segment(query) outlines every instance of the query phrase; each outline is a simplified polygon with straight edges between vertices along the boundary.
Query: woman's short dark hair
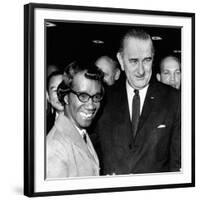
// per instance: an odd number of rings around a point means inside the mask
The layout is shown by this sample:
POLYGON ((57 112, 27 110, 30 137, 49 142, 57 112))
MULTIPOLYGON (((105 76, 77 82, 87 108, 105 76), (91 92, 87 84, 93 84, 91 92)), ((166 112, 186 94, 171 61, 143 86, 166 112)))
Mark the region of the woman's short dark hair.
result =
POLYGON ((101 83, 103 90, 103 84, 102 86, 104 73, 95 65, 91 63, 88 63, 79 61, 75 61, 67 65, 67 66, 64 70, 63 80, 59 85, 57 91, 58 98, 60 102, 64 105, 65 104, 64 99, 65 95, 69 93, 73 86, 73 81, 74 77, 77 73, 84 72, 84 76, 88 79, 95 80, 101 83))

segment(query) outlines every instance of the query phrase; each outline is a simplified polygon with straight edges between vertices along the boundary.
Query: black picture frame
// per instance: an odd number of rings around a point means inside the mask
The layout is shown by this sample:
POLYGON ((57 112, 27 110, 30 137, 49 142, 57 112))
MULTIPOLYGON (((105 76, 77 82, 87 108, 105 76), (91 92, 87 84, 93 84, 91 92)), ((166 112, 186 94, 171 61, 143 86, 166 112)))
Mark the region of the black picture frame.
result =
MULTIPOLYGON (((142 10, 127 9, 115 8, 95 7, 78 6, 68 5, 42 4, 31 3, 24 6, 24 195, 31 197, 57 195, 81 194, 88 193, 111 192, 141 190, 154 189, 171 188, 190 187, 195 187, 195 13, 178 12, 174 12, 142 10), (189 63, 191 67, 189 67, 190 81, 190 87, 186 88, 182 87, 182 92, 186 94, 189 93, 189 97, 190 101, 189 106, 187 105, 190 115, 189 119, 190 123, 189 128, 190 130, 188 143, 184 141, 185 146, 189 146, 190 153, 189 158, 189 165, 190 170, 184 170, 189 172, 189 180, 176 182, 172 182, 161 184, 152 184, 121 186, 120 185, 116 187, 104 186, 92 188, 62 189, 58 190, 54 189, 49 190, 45 187, 40 190, 36 190, 37 184, 36 177, 37 142, 36 133, 37 129, 36 122, 37 118, 36 113, 37 106, 36 101, 38 97, 36 83, 38 79, 36 71, 37 71, 39 67, 37 66, 36 57, 37 48, 36 39, 38 31, 37 22, 37 15, 39 15, 36 10, 53 12, 51 11, 55 11, 59 13, 71 11, 78 13, 81 12, 91 12, 91 16, 94 16, 96 12, 103 16, 104 14, 109 15, 119 15, 137 16, 141 17, 143 16, 173 18, 178 18, 180 21, 180 27, 189 30, 189 39, 188 43, 191 49, 188 60, 183 62, 189 63)), ((186 52, 185 42, 183 37, 182 42, 182 50, 186 52)), ((46 63, 43 58, 42 60, 43 66, 40 66, 40 69, 44 68, 46 63)), ((44 99, 46 92, 42 91, 43 96, 39 98, 44 99)), ((49 13, 42 18, 49 19, 49 13)), ((123 24, 131 25, 131 23, 119 22, 123 24)), ((152 21, 152 28, 155 24, 152 21)), ((182 52, 182 57, 186 54, 182 52)), ((78 21, 77 19, 73 19, 71 20, 78 21)), ((39 117, 43 118, 44 114, 39 117)), ((171 26, 175 26, 173 22, 171 26)), ((43 151, 43 149, 39 149, 39 151, 43 151)), ((108 177, 111 181, 112 177, 108 177)), ((96 23, 93 20, 91 23, 96 23)), ((57 17, 56 20, 60 20, 57 17)), ((184 171, 181 173, 184 175, 184 171)), ((183 109, 187 106, 183 107, 183 109)))

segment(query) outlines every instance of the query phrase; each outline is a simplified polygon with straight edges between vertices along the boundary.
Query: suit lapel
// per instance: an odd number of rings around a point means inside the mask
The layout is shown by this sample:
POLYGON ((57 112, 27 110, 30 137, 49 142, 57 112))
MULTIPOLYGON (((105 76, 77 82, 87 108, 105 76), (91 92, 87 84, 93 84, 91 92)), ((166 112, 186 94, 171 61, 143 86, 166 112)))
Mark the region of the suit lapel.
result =
POLYGON ((121 143, 123 146, 123 141, 124 141, 126 145, 127 141, 124 140, 132 141, 130 140, 134 139, 132 137, 131 125, 129 109, 127 96, 126 87, 126 83, 124 79, 122 83, 121 81, 120 87, 118 87, 118 91, 116 91, 117 95, 117 96, 113 97, 115 98, 115 108, 118 108, 113 113, 112 120, 115 124, 114 133, 114 137, 117 142, 117 143, 121 143), (120 90, 120 94, 119 92, 120 90))
POLYGON ((123 80, 119 86, 116 90, 116 95, 114 95, 114 99, 113 103, 115 103, 116 112, 114 112, 114 116, 112 117, 116 118, 118 124, 119 123, 124 123, 124 121, 130 121, 130 117, 129 110, 128 102, 126 88, 126 81, 124 78, 123 80))
MULTIPOLYGON (((93 160, 98 163, 98 159, 95 158, 89 150, 86 143, 85 143, 83 139, 76 128, 75 127, 69 120, 66 116, 62 115, 61 115, 56 122, 56 126, 60 132, 63 136, 63 138, 66 138, 71 141, 74 145, 78 146, 79 148, 80 149, 87 153, 88 157, 90 157, 92 161, 93 160)), ((89 142, 90 147, 91 149, 91 144, 90 140, 88 140, 89 142)), ((88 137, 86 138, 88 139, 88 137)))
MULTIPOLYGON (((118 88, 118 91, 115 92, 119 95, 112 98, 114 98, 116 103, 115 103, 116 111, 117 112, 113 112, 112 120, 115 122, 114 135, 115 133, 114 137, 117 141, 119 140, 123 141, 125 137, 129 139, 127 140, 131 140, 133 139, 129 109, 127 96, 126 87, 125 83, 126 85, 125 79, 120 85, 118 88), (121 93, 117 92, 120 91, 121 93)), ((153 127, 156 122, 155 120, 155 116, 158 111, 160 108, 161 103, 160 102, 161 100, 160 93, 155 83, 154 84, 150 84, 146 95, 138 127, 137 134, 139 133, 139 132, 146 123, 149 127, 153 127), (146 122, 148 119, 148 123, 146 122)))
MULTIPOLYGON (((158 90, 158 89, 155 82, 154 84, 150 84, 148 89, 147 92, 144 103, 141 116, 140 115, 140 119, 138 129, 138 133, 146 123, 147 124, 150 126, 152 125, 152 126, 156 123, 155 119, 158 119, 155 116, 161 108, 161 106, 163 106, 161 101, 162 99, 158 90), (147 122, 148 119, 148 124, 147 122)), ((159 120, 161 120, 160 118, 159 120)))

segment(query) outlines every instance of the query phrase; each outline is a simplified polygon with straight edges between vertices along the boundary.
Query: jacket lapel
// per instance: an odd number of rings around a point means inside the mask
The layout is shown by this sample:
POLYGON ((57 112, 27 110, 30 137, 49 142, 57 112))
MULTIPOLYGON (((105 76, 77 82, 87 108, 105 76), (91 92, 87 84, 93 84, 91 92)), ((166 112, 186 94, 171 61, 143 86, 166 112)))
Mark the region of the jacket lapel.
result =
POLYGON ((144 125, 145 124, 151 125, 150 124, 150 123, 153 125, 155 121, 154 122, 155 118, 154 115, 156 115, 156 114, 160 108, 160 95, 158 90, 156 86, 156 84, 150 84, 148 89, 147 92, 144 103, 141 116, 140 115, 140 119, 138 129, 138 133, 141 130, 144 125), (147 120, 150 120, 148 122, 147 124, 147 120), (153 119, 152 123, 151 123, 151 119, 152 121, 153 119))
POLYGON ((128 142, 124 140, 132 141, 133 137, 131 129, 131 125, 129 109, 127 95, 126 88, 126 84, 125 79, 121 84, 121 90, 120 88, 117 92, 118 96, 116 96, 115 101, 116 102, 115 105, 117 109, 116 108, 116 112, 113 113, 112 120, 114 121, 115 125, 114 132, 115 136, 114 137, 117 142, 118 143, 123 145, 123 140, 125 144, 126 143, 128 142), (119 92, 120 90, 120 94, 119 92))
MULTIPOLYGON (((69 120, 66 116, 62 115, 61 114, 56 122, 56 126, 57 128, 63 136, 63 138, 65 138, 69 140, 71 140, 72 143, 77 146, 82 150, 87 153, 88 157, 90 157, 92 161, 93 160, 98 163, 98 159, 93 156, 91 152, 89 150, 87 145, 84 141, 77 129, 75 127, 69 120)), ((91 149, 93 149, 92 145, 90 141, 87 136, 87 139, 89 143, 91 149)), ((95 151, 94 153, 96 154, 95 151)))

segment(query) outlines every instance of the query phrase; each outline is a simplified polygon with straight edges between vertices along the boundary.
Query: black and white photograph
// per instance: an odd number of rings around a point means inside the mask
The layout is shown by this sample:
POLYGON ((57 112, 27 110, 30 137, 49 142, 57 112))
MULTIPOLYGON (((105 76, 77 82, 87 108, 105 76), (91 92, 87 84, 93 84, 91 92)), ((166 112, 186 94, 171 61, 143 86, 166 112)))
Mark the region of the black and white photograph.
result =
POLYGON ((186 13, 136 10, 130 9, 105 8, 44 4, 27 4, 24 8, 24 33, 25 49, 24 54, 25 64, 24 77, 27 85, 24 89, 25 104, 24 165, 24 195, 29 196, 41 196, 92 193, 186 187, 194 186, 195 167, 194 162, 194 102, 194 13, 186 13))
MULTIPOLYGON (((48 106, 46 126, 47 140, 47 178, 63 178, 77 176, 110 175, 117 175, 141 173, 179 172, 181 168, 181 93, 181 28, 149 27, 101 24, 69 23, 65 22, 47 21, 46 26, 47 83, 47 96, 48 106), (91 89, 85 86, 82 78, 76 82, 72 82, 78 73, 85 70, 93 69, 97 67, 102 71, 104 83, 90 93, 91 89), (92 148, 92 155, 84 159, 83 153, 78 151, 92 148), (87 131, 88 137, 85 146, 81 132, 87 131), (69 119, 59 119, 58 115, 64 116, 69 119), (85 163, 92 165, 84 168, 85 163), (67 99, 63 100, 68 93, 67 99), (78 148, 76 153, 76 144, 78 148), (90 139, 92 139, 92 147, 90 139)), ((94 72, 95 77, 100 76, 98 72, 94 72)), ((92 87, 92 82, 89 81, 88 85, 92 87)), ((86 79, 91 79, 85 73, 86 79)), ((90 153, 86 150, 86 154, 90 153)))

